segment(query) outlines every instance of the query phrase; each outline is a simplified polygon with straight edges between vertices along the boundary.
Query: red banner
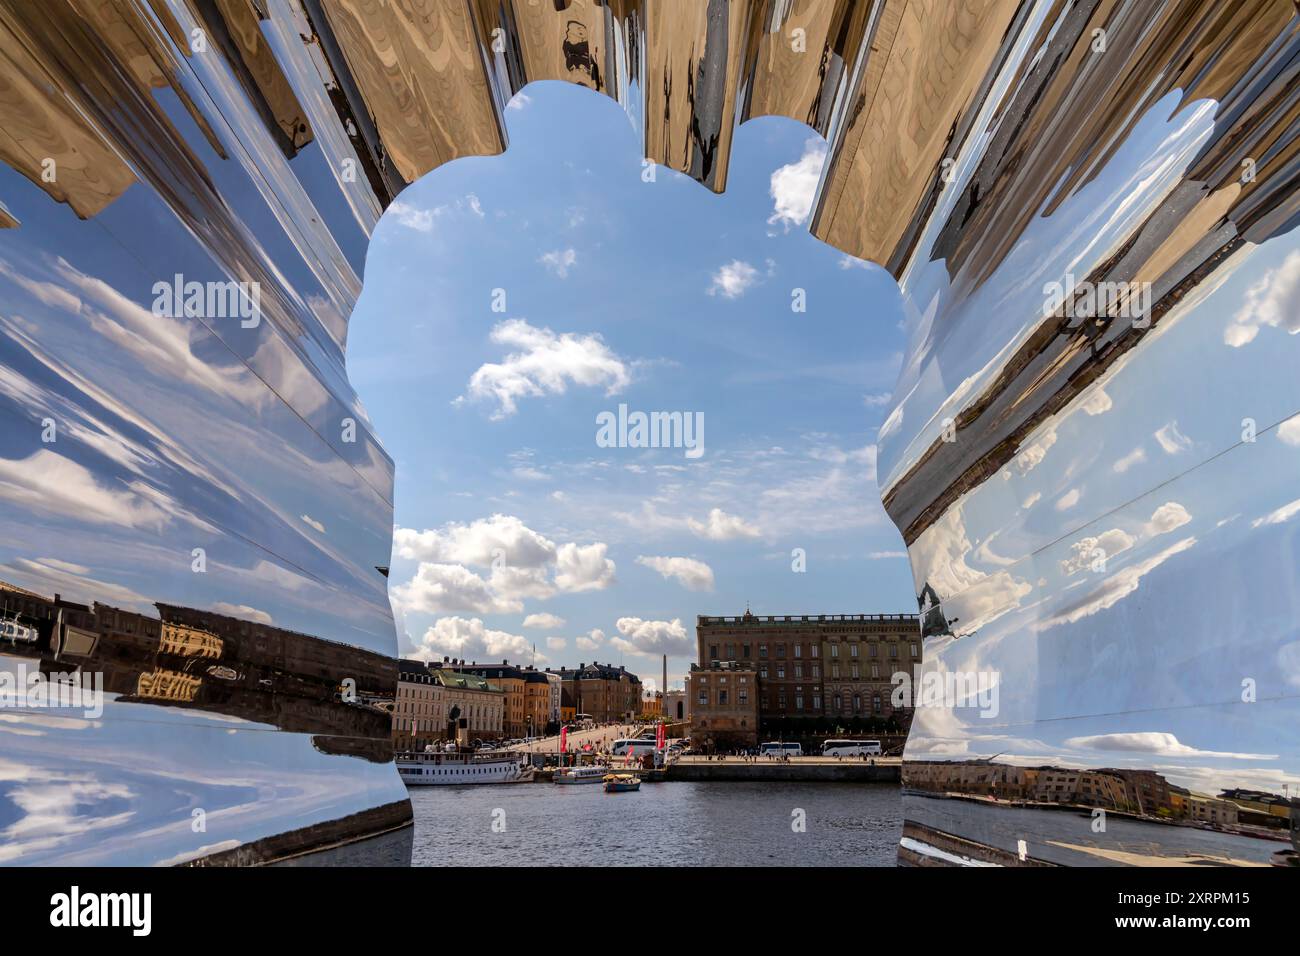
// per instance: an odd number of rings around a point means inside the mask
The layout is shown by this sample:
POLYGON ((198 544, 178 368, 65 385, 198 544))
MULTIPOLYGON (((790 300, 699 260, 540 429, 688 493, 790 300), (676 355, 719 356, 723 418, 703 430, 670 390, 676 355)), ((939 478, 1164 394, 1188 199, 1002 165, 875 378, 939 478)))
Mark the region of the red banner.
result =
POLYGON ((567 752, 567 727, 562 727, 560 737, 560 748, 562 752, 567 752))

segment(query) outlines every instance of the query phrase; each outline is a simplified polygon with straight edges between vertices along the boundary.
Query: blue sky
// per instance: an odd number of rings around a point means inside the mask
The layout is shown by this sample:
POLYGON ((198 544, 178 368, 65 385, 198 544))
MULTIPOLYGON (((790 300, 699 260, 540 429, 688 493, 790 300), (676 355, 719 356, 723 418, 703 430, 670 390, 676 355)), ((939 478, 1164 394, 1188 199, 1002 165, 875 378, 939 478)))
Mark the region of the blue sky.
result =
POLYGON ((383 217, 369 250, 363 294, 349 331, 349 373, 397 466, 395 534, 390 590, 404 654, 526 661, 553 666, 595 660, 623 663, 657 685, 660 653, 669 653, 669 685, 678 684, 694 653, 696 614, 758 614, 896 612, 916 607, 901 538, 879 505, 874 444, 905 348, 899 299, 891 276, 818 242, 807 232, 807 211, 825 152, 821 139, 800 124, 774 117, 751 121, 736 136, 726 194, 719 196, 663 167, 646 183, 636 135, 618 105, 574 86, 534 83, 506 111, 511 145, 503 156, 463 159, 441 167, 407 189, 383 217), (622 405, 635 412, 676 411, 704 416, 703 455, 688 459, 683 448, 599 447, 596 416, 622 405), (795 549, 803 549, 805 571, 796 571, 795 549), (792 309, 799 288, 807 310, 792 309))

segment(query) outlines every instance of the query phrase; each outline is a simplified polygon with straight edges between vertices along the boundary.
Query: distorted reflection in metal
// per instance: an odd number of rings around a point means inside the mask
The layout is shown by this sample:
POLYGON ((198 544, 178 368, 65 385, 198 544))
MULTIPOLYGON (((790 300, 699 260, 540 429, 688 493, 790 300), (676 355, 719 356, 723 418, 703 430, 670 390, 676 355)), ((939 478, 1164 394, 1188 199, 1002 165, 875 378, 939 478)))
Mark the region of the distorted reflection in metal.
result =
POLYGON ((108 686, 101 716, 17 706, 0 711, 0 862, 253 862, 282 860, 358 838, 400 859, 410 810, 386 748, 396 639, 382 574, 390 559, 393 469, 347 379, 343 352, 371 230, 403 186, 448 160, 505 148, 504 103, 532 80, 564 80, 612 97, 627 109, 649 159, 722 191, 736 121, 786 115, 825 135, 830 146, 811 226, 820 239, 895 272, 909 313, 910 347, 878 453, 886 506, 906 538, 926 624, 928 672, 996 674, 998 714, 966 701, 918 708, 907 753, 905 863, 1287 862, 1289 804, 1241 794, 1300 786, 1294 733, 1300 689, 1295 569, 1300 401, 1294 387, 1297 282, 1297 18, 1290 0, 1023 0, 563 0, 453 0, 435 5, 353 0, 0 0, 0 581, 0 614, 13 623, 0 672, 101 673, 108 686), (157 309, 158 282, 255 286, 259 321, 195 308, 157 309), (1144 289, 1142 322, 1089 312, 1047 306, 1049 287, 1144 289), (349 677, 363 690, 355 700, 334 696, 349 677))

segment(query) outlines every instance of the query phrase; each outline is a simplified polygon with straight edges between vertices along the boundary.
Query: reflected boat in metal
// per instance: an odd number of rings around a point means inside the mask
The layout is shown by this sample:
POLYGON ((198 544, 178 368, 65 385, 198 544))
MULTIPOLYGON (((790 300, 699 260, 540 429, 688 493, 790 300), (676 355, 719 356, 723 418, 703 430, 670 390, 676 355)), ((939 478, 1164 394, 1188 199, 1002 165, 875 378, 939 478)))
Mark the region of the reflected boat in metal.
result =
POLYGON ((346 338, 372 228, 402 187, 447 161, 505 149, 504 103, 530 81, 565 80, 625 106, 650 160, 722 191, 736 122, 773 114, 807 123, 830 143, 811 228, 821 240, 892 270, 903 290, 911 341, 878 454, 885 505, 907 541, 925 624, 927 674, 995 674, 997 708, 960 696, 918 706, 906 755, 903 862, 1024 864, 1293 863, 1300 656, 1296 590, 1300 407, 1296 388, 1298 29, 1290 0, 680 0, 447 0, 0 0, 0 619, 0 671, 101 678, 102 713, 21 703, 0 708, 0 863, 243 863, 358 858, 402 861, 411 812, 388 745, 397 646, 384 578, 391 551, 393 468, 346 376, 346 338))

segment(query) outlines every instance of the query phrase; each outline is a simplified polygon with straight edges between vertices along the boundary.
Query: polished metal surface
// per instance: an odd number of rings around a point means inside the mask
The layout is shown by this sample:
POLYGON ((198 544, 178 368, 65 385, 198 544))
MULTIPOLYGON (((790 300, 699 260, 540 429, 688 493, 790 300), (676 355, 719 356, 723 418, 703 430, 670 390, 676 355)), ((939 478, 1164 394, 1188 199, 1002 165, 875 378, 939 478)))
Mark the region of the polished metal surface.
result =
POLYGON ((27 702, 0 708, 0 863, 284 862, 356 839, 400 859, 411 811, 387 747, 396 642, 383 573, 391 552, 393 468, 345 374, 347 329, 374 223, 403 187, 446 161, 505 149, 504 103, 531 81, 560 79, 612 97, 627 110, 648 158, 722 191, 736 123, 758 115, 787 115, 826 136, 830 147, 811 227, 827 243, 890 268, 903 289, 911 342, 878 453, 886 507, 908 542, 933 673, 994 675, 997 714, 964 698, 919 706, 907 752, 905 863, 1289 862, 1285 799, 1220 820, 1223 790, 1295 792, 1300 671, 1296 581, 1300 436, 1296 319, 1300 28, 1291 0, 751 0, 0 0, 0 631, 0 673, 99 675, 105 706, 93 716, 27 702), (238 299, 171 297, 192 282, 240 289, 238 299), (1092 288, 1119 289, 1099 315, 1074 298, 1092 288))

